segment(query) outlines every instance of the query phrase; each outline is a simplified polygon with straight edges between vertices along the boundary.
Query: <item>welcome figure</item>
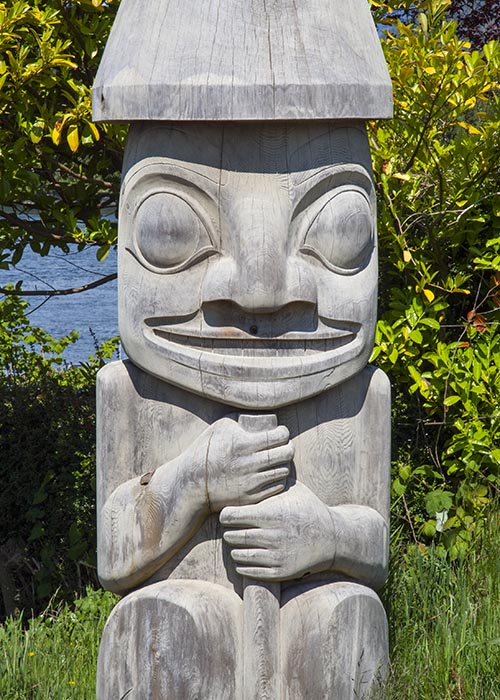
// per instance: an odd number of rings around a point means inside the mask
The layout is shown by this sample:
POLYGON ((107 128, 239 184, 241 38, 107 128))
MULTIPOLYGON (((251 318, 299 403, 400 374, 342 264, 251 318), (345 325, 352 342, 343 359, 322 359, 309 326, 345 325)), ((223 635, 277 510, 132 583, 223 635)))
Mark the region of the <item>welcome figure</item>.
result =
POLYGON ((373 346, 377 300, 376 204, 365 120, 391 116, 391 84, 366 0, 122 0, 93 90, 95 120, 131 122, 124 163, 119 222, 119 325, 128 360, 107 365, 98 377, 98 567, 103 586, 123 596, 106 625, 98 658, 98 700, 355 700, 372 695, 384 675, 388 652, 386 615, 375 591, 386 578, 388 550, 390 427, 390 392, 387 376, 367 364, 373 346))

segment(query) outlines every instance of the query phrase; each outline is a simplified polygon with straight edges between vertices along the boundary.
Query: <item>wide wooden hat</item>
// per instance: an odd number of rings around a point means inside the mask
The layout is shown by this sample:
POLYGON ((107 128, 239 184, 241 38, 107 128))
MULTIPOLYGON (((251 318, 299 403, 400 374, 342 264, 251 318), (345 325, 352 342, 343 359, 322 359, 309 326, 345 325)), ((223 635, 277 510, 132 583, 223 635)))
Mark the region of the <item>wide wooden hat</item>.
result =
POLYGON ((258 120, 367 119, 392 117, 392 92, 390 78, 367 0, 122 0, 93 88, 93 116, 96 121, 169 120, 258 120))

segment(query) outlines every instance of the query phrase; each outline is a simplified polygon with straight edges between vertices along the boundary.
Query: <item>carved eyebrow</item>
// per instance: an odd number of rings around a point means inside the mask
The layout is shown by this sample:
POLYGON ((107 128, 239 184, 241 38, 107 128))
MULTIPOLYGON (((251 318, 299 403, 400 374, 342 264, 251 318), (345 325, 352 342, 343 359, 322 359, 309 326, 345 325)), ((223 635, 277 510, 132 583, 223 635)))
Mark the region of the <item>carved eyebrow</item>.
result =
POLYGON ((354 164, 339 164, 337 165, 327 165, 320 169, 316 169, 312 172, 308 171, 300 173, 292 173, 290 177, 292 187, 297 190, 305 186, 312 180, 322 181, 330 176, 339 176, 339 180, 344 175, 346 178, 345 184, 349 184, 347 179, 349 175, 354 175, 358 180, 360 177, 366 181, 367 187, 372 188, 372 179, 370 175, 363 166, 354 164), (294 178, 296 174, 298 177, 294 178))
POLYGON ((191 176, 188 181, 192 181, 193 185, 197 185, 196 180, 206 180, 218 188, 220 177, 220 169, 210 168, 215 171, 214 177, 210 177, 208 174, 166 158, 162 158, 159 162, 158 159, 146 159, 139 164, 132 168, 126 176, 125 181, 141 179, 144 170, 150 175, 154 175, 156 166, 156 174, 160 176, 165 175, 175 178, 177 172, 181 175, 187 173, 191 176))
POLYGON ((167 162, 166 164, 173 169, 188 172, 195 175, 197 177, 205 179, 209 181, 214 185, 218 186, 220 178, 220 171, 217 169, 215 178, 210 177, 209 175, 192 168, 186 167, 188 166, 178 164, 174 162, 167 162))
POLYGON ((293 211, 291 219, 294 219, 322 195, 341 187, 351 186, 363 189, 368 197, 373 193, 374 186, 372 180, 367 172, 362 167, 333 167, 329 166, 317 171, 303 179, 296 185, 292 182, 292 186, 291 190, 293 211))

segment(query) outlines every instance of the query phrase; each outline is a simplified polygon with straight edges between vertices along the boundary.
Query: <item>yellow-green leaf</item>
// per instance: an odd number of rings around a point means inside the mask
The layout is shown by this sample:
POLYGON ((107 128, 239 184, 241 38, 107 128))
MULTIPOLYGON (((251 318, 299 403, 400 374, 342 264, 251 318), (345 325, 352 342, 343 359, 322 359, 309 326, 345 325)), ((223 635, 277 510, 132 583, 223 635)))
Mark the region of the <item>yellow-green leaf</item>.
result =
POLYGON ((458 126, 459 126, 466 130, 468 133, 477 135, 481 135, 481 130, 480 132, 477 128, 470 124, 463 122, 458 122, 458 126))
POLYGON ((88 125, 93 136, 96 141, 100 140, 100 134, 98 129, 94 123, 88 121, 88 125))
POLYGON ((429 537, 433 537, 436 533, 436 521, 434 520, 429 520, 422 526, 422 530, 423 534, 429 537))
POLYGON ((52 64, 53 65, 62 65, 67 66, 73 68, 78 68, 77 64, 72 61, 68 59, 60 58, 53 59, 52 64))
POLYGON ((33 125, 30 135, 31 142, 36 144, 40 142, 44 134, 44 122, 40 120, 33 125))
POLYGON ((61 140, 62 134, 62 130, 59 125, 59 123, 57 123, 53 130, 51 134, 53 143, 56 145, 59 145, 61 140))
POLYGON ((427 16, 422 11, 418 16, 418 20, 421 26, 424 33, 428 33, 428 23, 427 16))
POLYGON ((69 127, 67 135, 67 141, 70 148, 72 152, 77 152, 79 145, 79 137, 78 126, 73 125, 69 127))

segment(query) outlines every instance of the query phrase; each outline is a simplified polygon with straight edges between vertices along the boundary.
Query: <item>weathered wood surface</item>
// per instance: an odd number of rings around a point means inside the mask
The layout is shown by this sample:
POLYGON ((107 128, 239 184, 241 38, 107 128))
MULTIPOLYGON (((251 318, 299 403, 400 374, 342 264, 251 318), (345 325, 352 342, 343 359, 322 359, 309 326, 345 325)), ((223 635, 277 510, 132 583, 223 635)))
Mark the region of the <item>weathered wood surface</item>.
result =
POLYGON ((283 691, 278 700, 380 700, 380 684, 387 672, 388 654, 388 632, 385 611, 377 595, 370 589, 351 582, 326 583, 322 586, 304 584, 284 595, 281 613, 281 630, 283 691))
POLYGON ((97 700, 240 700, 242 696, 241 642, 242 626, 241 601, 235 594, 203 581, 170 581, 148 586, 125 597, 114 609, 105 627, 98 660, 97 679, 97 700))
MULTIPOLYGON (((376 685, 387 663, 387 634, 385 614, 377 596, 366 585, 378 587, 384 579, 388 555, 389 411, 389 388, 383 372, 368 369, 325 394, 278 410, 277 423, 288 425, 295 450, 291 481, 312 488, 336 520, 336 532, 327 536, 335 548, 335 557, 326 551, 326 562, 302 581, 284 574, 279 636, 280 694, 268 696, 274 700, 303 700, 308 697, 357 700, 376 685), (346 577, 363 583, 345 582, 346 577), (340 690, 329 696, 333 686, 340 690)), ((118 697, 133 688, 127 700, 178 700, 202 698, 209 700, 246 700, 243 687, 244 671, 248 667, 249 635, 255 640, 254 618, 242 600, 241 582, 228 554, 243 547, 223 544, 223 533, 236 533, 235 524, 224 529, 212 515, 177 553, 146 581, 145 557, 158 558, 146 541, 128 549, 129 564, 136 567, 138 590, 126 596, 112 615, 103 637, 99 662, 99 700, 118 697)), ((166 474, 210 426, 226 415, 230 407, 185 392, 146 374, 129 362, 109 364, 99 375, 98 416, 100 427, 98 447, 99 572, 111 578, 105 585, 125 594, 129 578, 119 578, 124 569, 118 558, 122 542, 132 542, 142 509, 148 513, 147 500, 133 498, 143 472, 158 464, 166 474), (103 526, 107 511, 117 496, 119 487, 129 489, 129 503, 119 510, 114 529, 103 526)), ((285 553, 293 544, 293 524, 297 524, 302 543, 299 556, 293 549, 293 560, 299 571, 305 571, 301 558, 314 554, 318 532, 311 529, 311 512, 298 501, 294 510, 287 510, 277 530, 274 551, 285 553)), ((174 481, 172 491, 180 505, 193 497, 184 480, 174 481)), ((170 527, 168 514, 159 509, 149 521, 150 533, 158 531, 157 522, 170 527)), ((275 514, 280 501, 266 500, 275 514)), ((269 620, 262 619, 260 633, 265 634, 269 620)), ((256 686, 261 678, 257 672, 253 677, 256 686)), ((154 484, 154 478, 142 490, 154 484)))
MULTIPOLYGON (((243 700, 274 700, 281 695, 280 658, 281 654, 280 629, 280 608, 281 588, 280 583, 266 582, 245 578, 243 597, 244 612, 243 643, 243 700)), ((241 414, 238 421, 240 425, 250 432, 264 429, 271 430, 277 427, 277 420, 275 415, 261 415, 241 414)))
POLYGON ((134 125, 127 148, 119 227, 119 327, 129 360, 105 366, 98 377, 98 571, 104 586, 125 596, 111 616, 103 636, 98 671, 98 700, 173 700, 359 700, 375 689, 387 663, 386 615, 374 590, 383 584, 387 572, 390 466, 390 390, 385 374, 366 365, 373 345, 377 298, 377 253, 374 190, 366 131, 359 123, 183 124, 134 125))
POLYGON ((96 121, 127 120, 232 120, 361 119, 390 117, 392 113, 392 93, 390 80, 367 0, 168 0, 123 0, 98 72, 93 91, 93 114, 96 121))
MULTIPOLYGON (((97 511, 98 519, 98 567, 101 580, 106 587, 123 594, 131 587, 169 579, 200 580, 218 584, 242 595, 241 577, 236 574, 223 539, 224 530, 217 515, 209 515, 189 540, 164 500, 160 510, 151 509, 146 493, 151 493, 157 478, 164 483, 169 479, 172 502, 179 499, 181 512, 193 503, 193 490, 186 478, 176 481, 177 466, 182 455, 187 457, 186 474, 191 469, 193 448, 207 430, 232 410, 223 404, 199 397, 194 401, 190 394, 150 376, 128 361, 109 364, 98 375, 97 511), (162 538, 142 537, 142 512, 150 534, 159 529, 166 530, 162 538), (180 541, 165 553, 166 535, 169 527, 180 541), (156 474, 147 487, 140 488, 141 475, 154 469, 156 474)), ((276 410, 279 424, 288 426, 294 452, 292 477, 315 493, 322 502, 335 511, 341 530, 335 544, 335 571, 374 587, 381 586, 386 574, 389 506, 388 487, 389 480, 390 434, 389 418, 390 392, 387 380, 382 372, 368 369, 352 379, 316 398, 276 410)), ((205 498, 205 481, 203 472, 198 489, 205 498)), ((300 512, 293 519, 301 525, 300 512)), ((327 552, 327 571, 332 561, 327 552)))
POLYGON ((242 408, 261 410, 287 404, 327 390, 363 368, 370 356, 376 321, 378 272, 376 226, 376 203, 367 133, 360 123, 319 123, 307 124, 141 124, 131 129, 126 155, 119 223, 119 318, 121 338, 128 356, 145 370, 196 393, 242 408))

